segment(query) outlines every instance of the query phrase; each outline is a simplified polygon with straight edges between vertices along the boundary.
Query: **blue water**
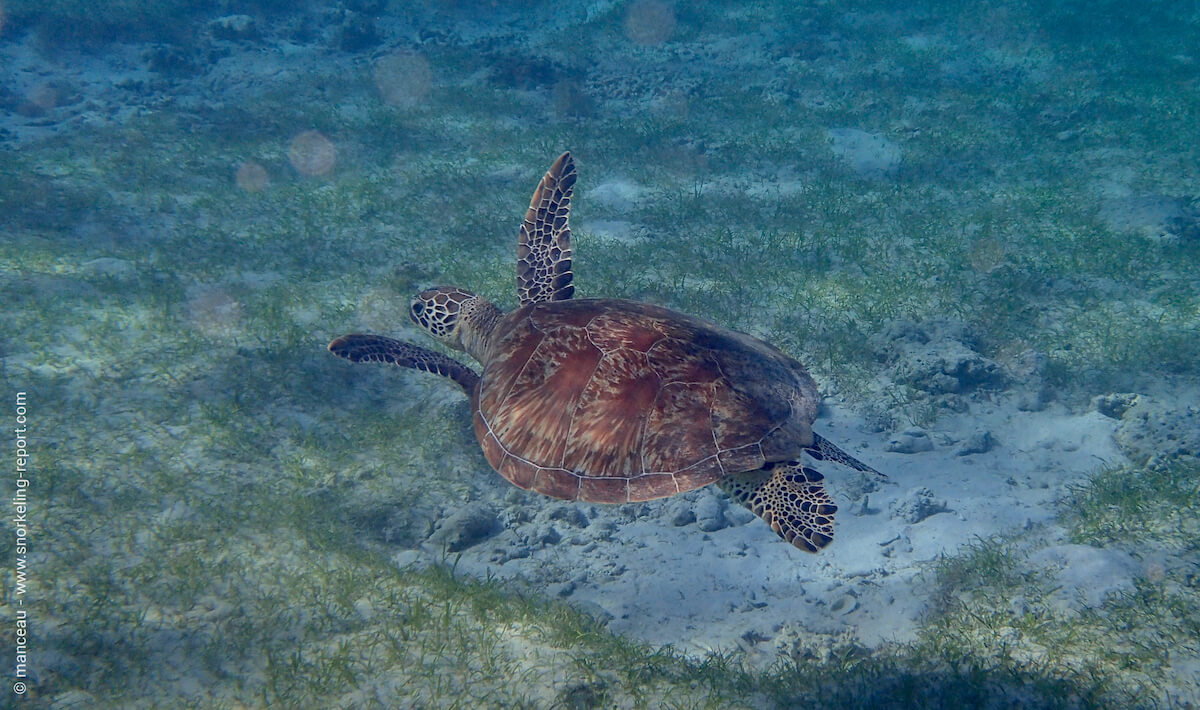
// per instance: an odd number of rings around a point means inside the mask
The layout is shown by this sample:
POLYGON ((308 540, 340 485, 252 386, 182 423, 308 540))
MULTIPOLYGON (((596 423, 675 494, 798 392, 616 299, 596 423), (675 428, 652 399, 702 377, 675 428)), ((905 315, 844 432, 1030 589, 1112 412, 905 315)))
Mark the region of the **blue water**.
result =
POLYGON ((1197 552, 1200 360, 1200 6, 1193 2, 784 3, 558 2, 120 3, 0 2, 0 365, 10 443, 4 456, 0 660, 5 707, 801 707, 1191 707, 1200 701, 1200 590, 1197 552), (531 192, 556 157, 569 149, 579 168, 570 214, 575 298, 619 297, 664 306, 770 342, 810 372, 823 399, 813 430, 888 478, 809 458, 838 508, 832 543, 814 555, 796 548, 714 487, 627 506, 563 502, 510 485, 487 464, 462 389, 441 376, 337 360, 325 346, 342 333, 374 333, 422 346, 482 373, 484 364, 436 343, 409 320, 412 295, 440 284, 470 289, 506 312, 519 308, 514 249, 531 192))

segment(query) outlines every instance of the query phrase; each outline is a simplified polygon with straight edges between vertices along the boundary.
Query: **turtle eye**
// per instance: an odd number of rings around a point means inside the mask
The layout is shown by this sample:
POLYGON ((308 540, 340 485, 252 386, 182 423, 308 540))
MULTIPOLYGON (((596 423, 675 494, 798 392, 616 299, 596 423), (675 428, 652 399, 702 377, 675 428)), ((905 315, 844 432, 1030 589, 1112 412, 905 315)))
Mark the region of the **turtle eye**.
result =
POLYGON ((410 318, 416 323, 423 326, 428 326, 427 304, 419 300, 414 300, 410 307, 410 318))

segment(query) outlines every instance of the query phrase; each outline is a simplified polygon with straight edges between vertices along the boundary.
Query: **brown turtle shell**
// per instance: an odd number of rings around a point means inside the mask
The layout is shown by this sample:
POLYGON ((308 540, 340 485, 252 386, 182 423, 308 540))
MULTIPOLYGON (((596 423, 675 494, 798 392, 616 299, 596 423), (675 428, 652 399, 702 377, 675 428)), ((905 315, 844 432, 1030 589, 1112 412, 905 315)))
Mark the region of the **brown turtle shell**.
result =
POLYGON ((504 316, 491 335, 483 375, 473 395, 474 429, 489 463, 514 485, 560 499, 608 503, 651 500, 698 488, 731 474, 758 469, 768 462, 792 460, 814 442, 811 427, 819 401, 815 383, 798 362, 761 340, 662 307, 616 299, 580 299, 532 303, 504 316))

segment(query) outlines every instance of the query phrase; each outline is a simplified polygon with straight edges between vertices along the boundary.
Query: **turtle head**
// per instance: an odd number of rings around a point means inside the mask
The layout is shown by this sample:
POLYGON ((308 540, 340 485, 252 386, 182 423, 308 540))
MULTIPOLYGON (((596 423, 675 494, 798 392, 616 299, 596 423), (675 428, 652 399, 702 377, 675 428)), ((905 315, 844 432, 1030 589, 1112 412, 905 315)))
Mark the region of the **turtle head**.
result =
POLYGON ((412 300, 409 317, 437 340, 454 349, 466 351, 481 363, 485 361, 484 354, 489 336, 501 314, 499 310, 487 300, 460 288, 443 286, 423 291, 412 300))

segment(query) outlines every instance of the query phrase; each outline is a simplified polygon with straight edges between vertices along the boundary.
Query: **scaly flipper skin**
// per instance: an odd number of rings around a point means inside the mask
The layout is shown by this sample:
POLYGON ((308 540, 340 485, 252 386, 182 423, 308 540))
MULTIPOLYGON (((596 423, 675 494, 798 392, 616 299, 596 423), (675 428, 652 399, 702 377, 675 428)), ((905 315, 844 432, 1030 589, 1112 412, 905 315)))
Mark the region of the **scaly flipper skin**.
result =
POLYGON ((441 375, 450 378, 460 385, 472 397, 480 377, 470 368, 445 355, 401 341, 381 336, 365 334, 349 334, 337 338, 329 344, 328 349, 334 354, 356 363, 367 362, 387 363, 441 375))
POLYGON ((533 195, 523 223, 520 228, 517 255, 518 295, 522 306, 545 301, 569 300, 573 293, 571 263, 570 229, 568 222, 570 203, 576 178, 575 164, 568 151, 562 154, 545 174, 533 195))
POLYGON ((837 507, 824 488, 822 474, 795 461, 772 464, 758 470, 730 475, 718 481, 717 485, 731 497, 762 518, 782 538, 801 550, 814 553, 829 544, 833 538, 833 520, 837 507))
POLYGON ((813 436, 814 440, 812 446, 804 450, 815 459, 835 462, 864 473, 871 473, 884 478, 887 476, 855 458, 824 438, 814 432, 813 436))

